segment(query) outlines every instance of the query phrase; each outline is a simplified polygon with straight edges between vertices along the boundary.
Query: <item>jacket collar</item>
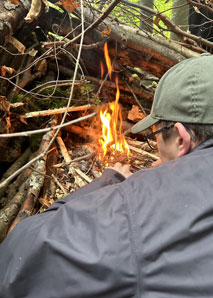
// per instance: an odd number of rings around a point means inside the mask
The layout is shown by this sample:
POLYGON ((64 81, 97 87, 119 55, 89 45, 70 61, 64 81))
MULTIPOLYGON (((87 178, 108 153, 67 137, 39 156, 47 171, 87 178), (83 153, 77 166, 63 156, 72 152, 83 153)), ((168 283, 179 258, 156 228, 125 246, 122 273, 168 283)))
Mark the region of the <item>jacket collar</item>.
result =
POLYGON ((191 152, 193 152, 199 150, 205 149, 213 147, 213 138, 207 140, 202 143, 201 143, 192 149, 191 152))

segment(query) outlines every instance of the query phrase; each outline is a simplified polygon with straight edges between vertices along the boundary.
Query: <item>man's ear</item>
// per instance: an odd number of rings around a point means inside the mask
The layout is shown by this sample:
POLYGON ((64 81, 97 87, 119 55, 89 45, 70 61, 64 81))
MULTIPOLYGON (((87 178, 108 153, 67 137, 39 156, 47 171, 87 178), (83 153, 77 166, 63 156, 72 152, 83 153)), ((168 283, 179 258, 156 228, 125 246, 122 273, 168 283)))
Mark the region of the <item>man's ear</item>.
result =
POLYGON ((189 134, 185 128, 184 125, 178 122, 174 125, 174 126, 178 135, 176 142, 177 140, 178 156, 179 157, 180 157, 186 154, 190 151, 191 147, 191 138, 189 134))

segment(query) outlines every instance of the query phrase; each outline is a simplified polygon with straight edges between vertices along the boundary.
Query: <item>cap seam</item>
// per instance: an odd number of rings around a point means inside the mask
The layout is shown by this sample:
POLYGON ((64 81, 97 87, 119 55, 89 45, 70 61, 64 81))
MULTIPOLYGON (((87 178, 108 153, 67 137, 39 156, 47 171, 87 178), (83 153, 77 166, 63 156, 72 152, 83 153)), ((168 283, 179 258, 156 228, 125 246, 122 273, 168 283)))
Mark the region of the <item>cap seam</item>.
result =
POLYGON ((199 78, 197 76, 197 72, 195 72, 194 77, 193 86, 194 84, 193 88, 194 86, 193 90, 194 92, 192 93, 192 97, 193 105, 192 105, 194 109, 193 114, 195 119, 197 116, 197 100, 198 90, 196 90, 196 89, 198 82, 199 78), (197 81, 197 85, 196 83, 197 81))

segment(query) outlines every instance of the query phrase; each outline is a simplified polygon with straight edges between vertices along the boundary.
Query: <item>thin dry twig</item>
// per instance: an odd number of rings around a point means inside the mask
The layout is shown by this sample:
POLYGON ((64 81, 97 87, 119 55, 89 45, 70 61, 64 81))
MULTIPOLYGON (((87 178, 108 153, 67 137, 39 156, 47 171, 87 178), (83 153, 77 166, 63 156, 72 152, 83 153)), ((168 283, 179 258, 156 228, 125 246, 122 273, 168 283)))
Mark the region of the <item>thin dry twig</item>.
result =
POLYGON ((61 152, 66 164, 72 163, 71 162, 71 158, 65 145, 65 144, 62 139, 61 136, 57 136, 56 139, 60 148, 61 152))
POLYGON ((129 146, 130 150, 134 151, 141 154, 142 156, 151 158, 155 160, 157 160, 160 158, 156 155, 143 150, 130 145, 129 146))
MULTIPOLYGON (((26 113, 26 114, 21 117, 25 118, 30 118, 35 117, 46 116, 60 114, 65 113, 67 111, 67 107, 63 108, 48 110, 38 111, 26 113)), ((93 106, 89 104, 87 105, 80 106, 74 107, 70 107, 68 108, 68 112, 80 111, 84 111, 93 108, 93 106)))
POLYGON ((140 108, 144 115, 146 116, 146 113, 143 107, 138 99, 136 95, 130 86, 126 81, 125 83, 131 92, 135 100, 135 101, 140 108))
POLYGON ((81 169, 75 168, 75 170, 74 168, 75 172, 87 182, 89 183, 92 182, 92 179, 80 170, 81 169))
POLYGON ((65 194, 63 195, 68 195, 68 193, 62 185, 58 180, 54 174, 52 174, 52 176, 55 182, 63 192, 65 194))
POLYGON ((53 165, 53 168, 58 168, 63 166, 68 165, 73 162, 75 162, 83 160, 88 160, 96 155, 94 154, 96 153, 92 152, 88 154, 80 157, 78 157, 70 161, 72 162, 68 163, 63 163, 65 162, 53 165))

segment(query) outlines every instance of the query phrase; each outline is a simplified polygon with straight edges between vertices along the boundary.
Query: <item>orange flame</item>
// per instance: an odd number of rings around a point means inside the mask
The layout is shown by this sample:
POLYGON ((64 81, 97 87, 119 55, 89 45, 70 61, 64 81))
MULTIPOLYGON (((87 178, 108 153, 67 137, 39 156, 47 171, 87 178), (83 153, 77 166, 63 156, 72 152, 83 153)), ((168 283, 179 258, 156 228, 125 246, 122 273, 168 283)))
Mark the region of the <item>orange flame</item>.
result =
MULTIPOLYGON (((102 123, 102 135, 99 141, 102 147, 102 154, 99 155, 99 158, 105 157, 108 152, 112 161, 115 159, 118 154, 129 156, 129 148, 124 136, 122 133, 122 118, 121 109, 119 104, 119 100, 120 94, 118 82, 118 78, 116 75, 116 98, 114 102, 109 103, 108 107, 103 111, 102 109, 100 112, 100 116, 102 123), (119 119, 119 127, 117 130, 118 123, 119 119)), ((105 44, 104 49, 105 56, 109 74, 111 75, 112 69, 111 65, 111 61, 108 55, 108 51, 107 44, 105 44)))
POLYGON ((110 79, 111 79, 112 68, 111 64, 111 60, 109 56, 108 50, 108 46, 106 42, 104 45, 104 53, 106 64, 107 66, 110 79))
POLYGON ((100 62, 101 76, 102 79, 104 75, 104 67, 102 62, 100 62))

